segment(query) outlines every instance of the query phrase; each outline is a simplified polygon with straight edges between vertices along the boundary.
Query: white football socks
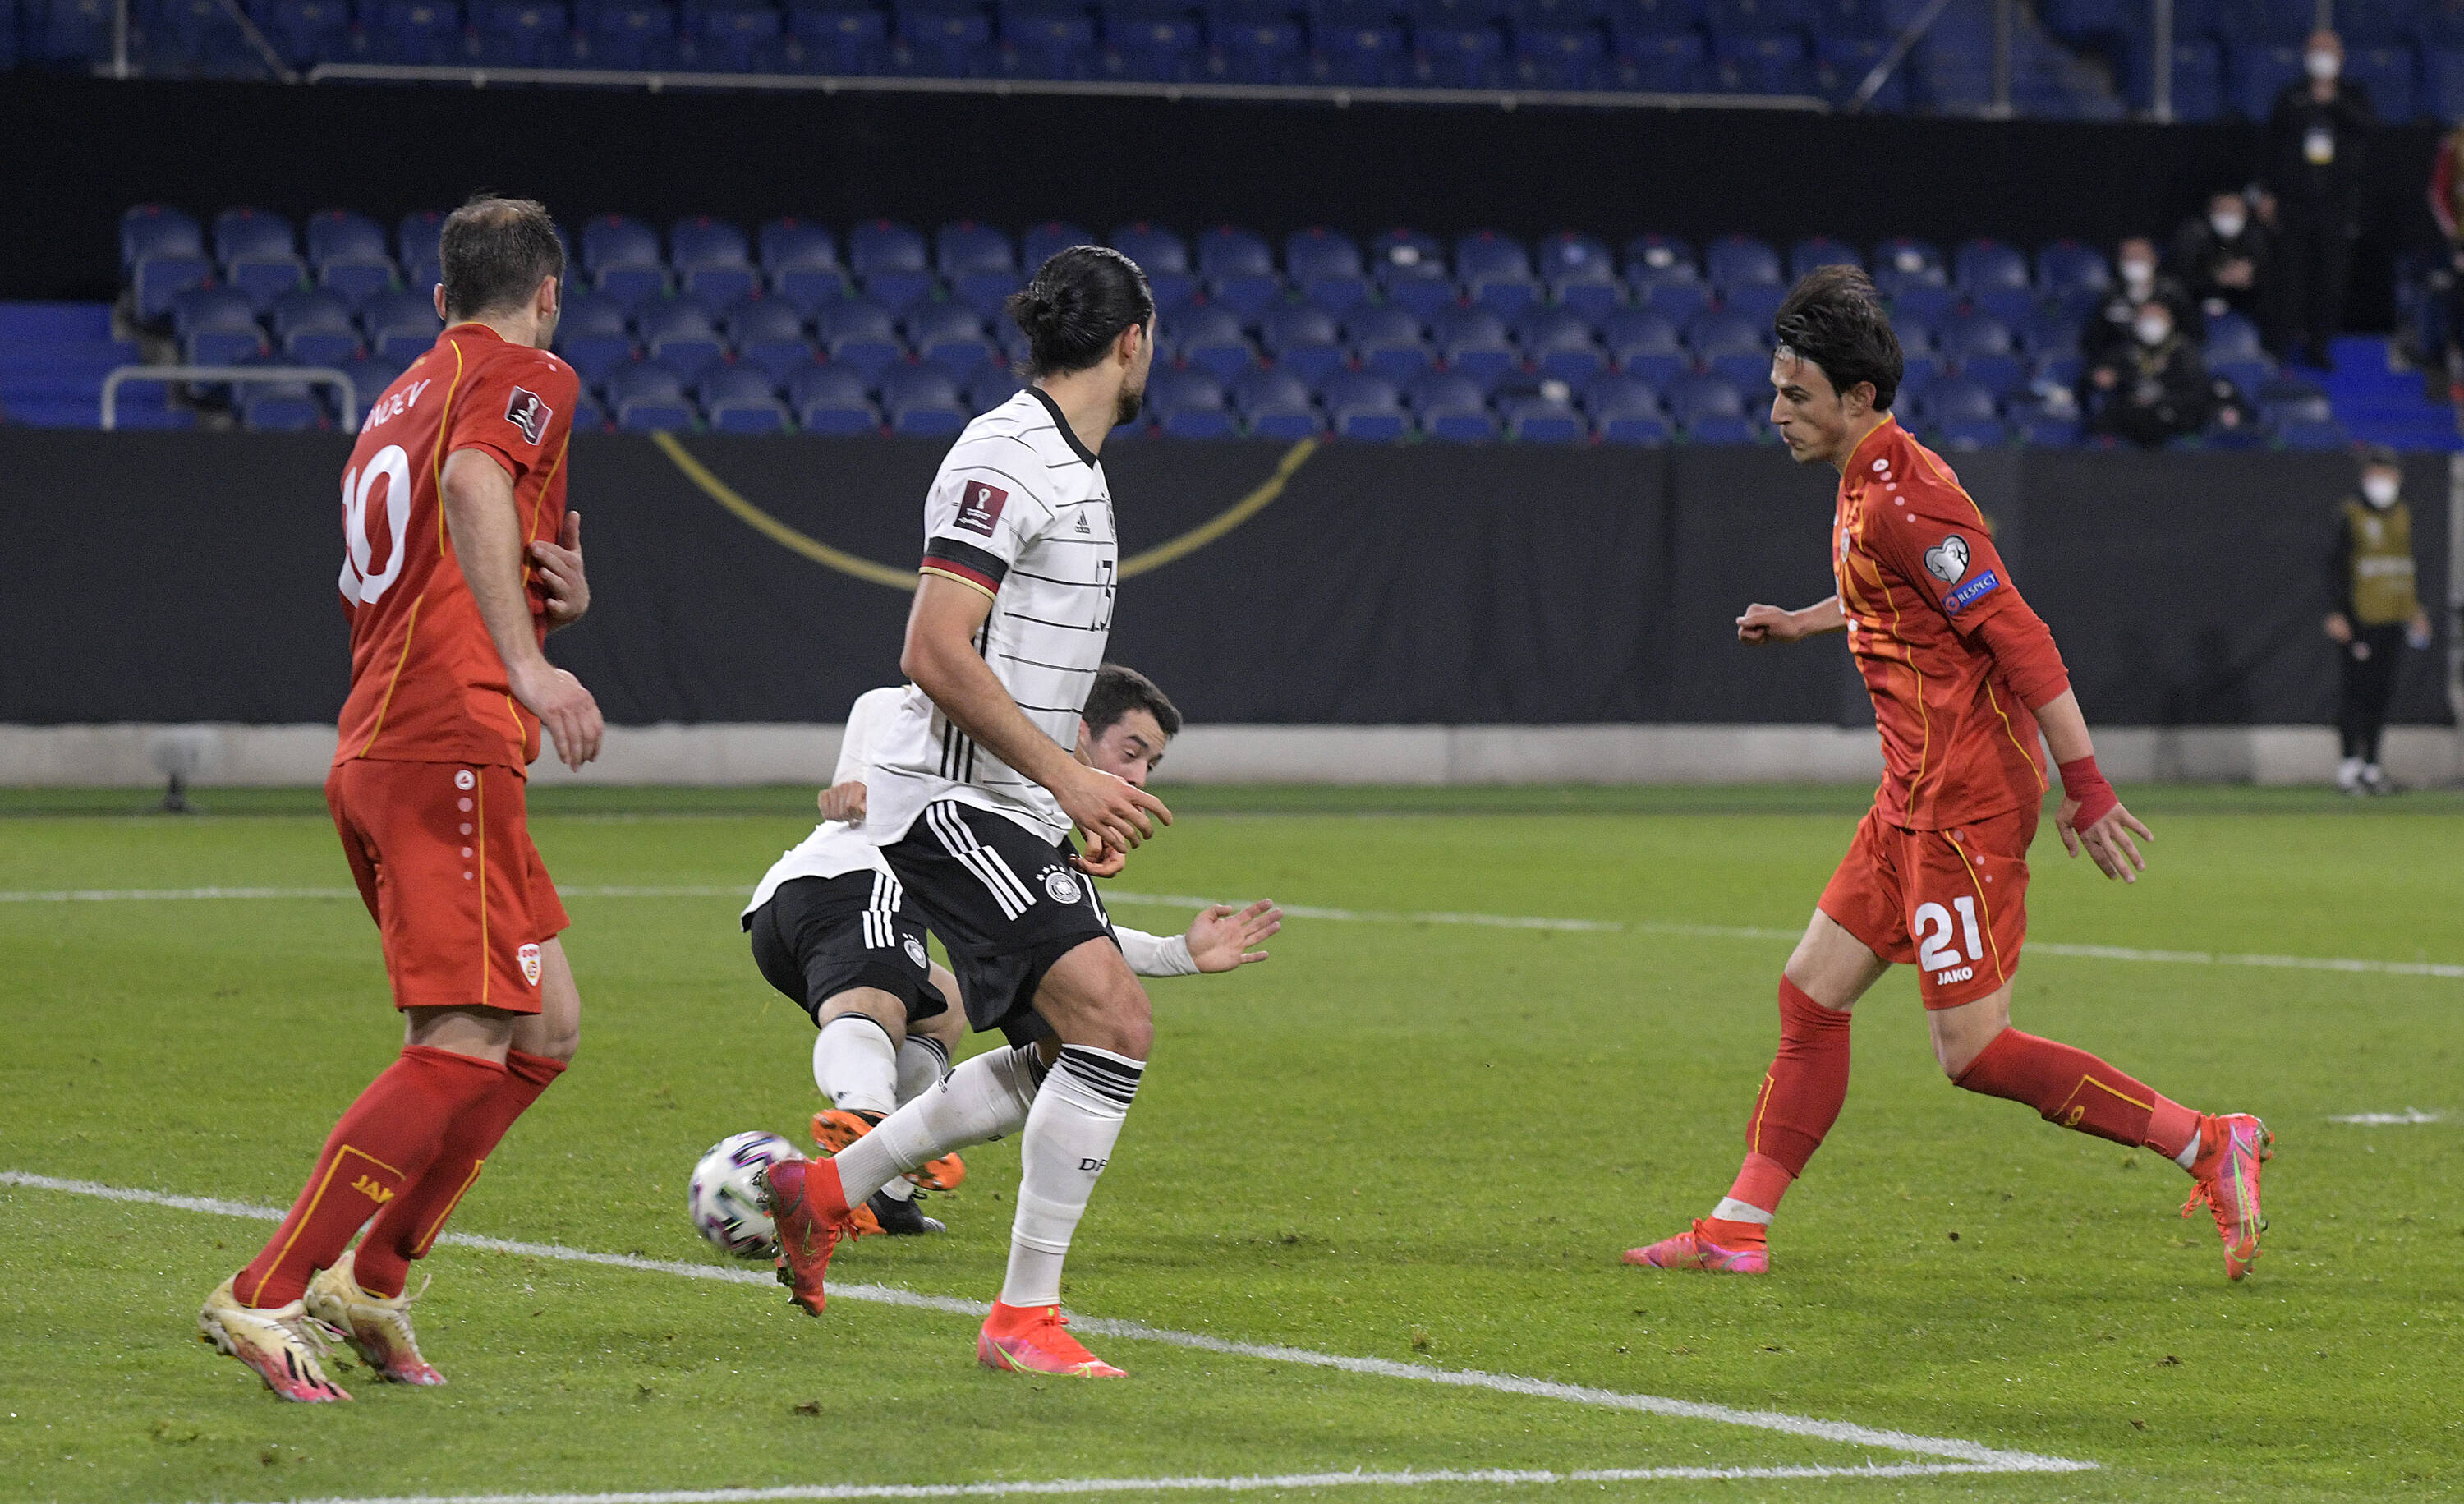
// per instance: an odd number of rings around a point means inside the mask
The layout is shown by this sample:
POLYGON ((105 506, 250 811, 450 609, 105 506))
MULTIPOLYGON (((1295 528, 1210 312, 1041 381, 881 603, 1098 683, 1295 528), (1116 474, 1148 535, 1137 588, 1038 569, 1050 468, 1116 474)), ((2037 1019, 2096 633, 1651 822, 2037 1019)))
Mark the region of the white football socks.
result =
POLYGON ((1142 1075, 1144 1062, 1090 1047, 1066 1045, 1027 1117, 1023 1146, 1023 1173, 1014 1223, 1012 1247, 1001 1301, 1013 1307, 1058 1304, 1063 1265, 1075 1229, 1111 1153, 1142 1075))
POLYGON ((813 1051, 813 1069, 816 1085, 837 1109, 878 1116, 888 1116, 897 1105, 898 1057, 886 1029, 874 1019, 857 1012, 835 1017, 820 1030, 813 1051))
POLYGON ((899 1048, 896 1058, 896 1094, 898 1105, 903 1106, 939 1084, 951 1070, 948 1051, 937 1039, 910 1032, 899 1048))
POLYGON ((1016 1132, 1026 1126, 1045 1072, 1032 1044, 979 1054, 957 1067, 938 1085, 890 1115, 878 1126, 834 1158, 849 1205, 867 1199, 892 1180, 956 1149, 1016 1132))

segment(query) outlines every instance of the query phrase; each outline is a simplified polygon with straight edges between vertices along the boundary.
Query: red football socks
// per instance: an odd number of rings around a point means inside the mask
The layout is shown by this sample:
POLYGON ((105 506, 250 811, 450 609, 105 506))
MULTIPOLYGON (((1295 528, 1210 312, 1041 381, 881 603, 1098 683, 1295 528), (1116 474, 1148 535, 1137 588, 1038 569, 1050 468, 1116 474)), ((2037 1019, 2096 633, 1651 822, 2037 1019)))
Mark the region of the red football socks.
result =
MULTIPOLYGON (((1800 1174, 1843 1108, 1849 1079, 1851 1013, 1823 1006, 1783 976, 1778 985, 1782 1041, 1755 1101, 1746 1136, 1750 1154, 1773 1161, 1791 1180, 1800 1174)), ((1737 1198, 1761 1206, 1758 1200, 1731 1191, 1737 1198)))
POLYGON ((2175 1159, 2198 1137, 2198 1116, 2084 1051, 2005 1028, 1955 1080, 1961 1088, 2035 1106, 2046 1121, 2134 1147, 2149 1147, 2175 1159))
POLYGON ((490 1060, 412 1045, 367 1087, 337 1123, 297 1202, 258 1256, 236 1277, 235 1295, 242 1303, 256 1307, 280 1307, 299 1298, 315 1272, 336 1262, 361 1226, 418 1180, 434 1159, 451 1122, 493 1093, 506 1071, 490 1060))
POLYGON ((488 1156, 517 1118, 565 1069, 564 1062, 514 1050, 508 1053, 503 1073, 487 1095, 451 1120, 429 1166, 411 1188, 384 1206, 362 1240, 353 1267, 358 1285, 369 1294, 387 1298, 400 1294, 407 1283, 409 1261, 425 1257, 457 1204, 478 1177, 488 1156))

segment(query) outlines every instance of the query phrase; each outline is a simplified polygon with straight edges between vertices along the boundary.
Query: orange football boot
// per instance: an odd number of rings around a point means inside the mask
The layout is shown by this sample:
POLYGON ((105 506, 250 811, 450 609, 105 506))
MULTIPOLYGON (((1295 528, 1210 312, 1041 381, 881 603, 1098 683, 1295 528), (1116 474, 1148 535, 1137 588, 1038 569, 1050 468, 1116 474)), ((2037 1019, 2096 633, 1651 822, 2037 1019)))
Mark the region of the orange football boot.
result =
POLYGON ((979 1336, 979 1362, 992 1369, 1092 1378, 1126 1377, 1125 1372, 1100 1360, 1065 1330, 1068 1322, 1057 1306, 1014 1307, 996 1301, 979 1336))
POLYGON ((836 1168, 827 1161, 798 1159, 775 1162, 762 1173, 779 1244, 778 1277, 790 1291, 793 1303, 818 1316, 825 1305, 824 1279, 828 1261, 839 1241, 850 1233, 853 1217, 844 1199, 836 1168))

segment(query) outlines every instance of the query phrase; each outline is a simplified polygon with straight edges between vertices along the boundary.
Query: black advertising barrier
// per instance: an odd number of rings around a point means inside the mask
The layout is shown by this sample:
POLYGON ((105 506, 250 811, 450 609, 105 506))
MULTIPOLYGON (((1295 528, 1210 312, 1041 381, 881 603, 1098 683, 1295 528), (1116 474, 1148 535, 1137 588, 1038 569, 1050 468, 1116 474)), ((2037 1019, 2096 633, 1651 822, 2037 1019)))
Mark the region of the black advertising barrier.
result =
MULTIPOLYGON (((1732 617, 1751 601, 1799 606, 1827 594, 1831 472, 1796 468, 1779 450, 1404 446, 1117 443, 1107 454, 1127 556, 1113 654, 1156 675, 1195 720, 1221 723, 1859 723, 1868 713, 1837 642, 1749 651, 1733 642, 1732 617)), ((0 723, 329 720, 345 689, 348 654, 336 592, 343 435, 116 434, 0 429, 0 723)), ((921 544, 919 500, 945 446, 935 440, 589 436, 575 439, 570 470, 594 588, 592 615, 553 644, 617 722, 835 721, 862 690, 893 680, 908 595, 870 577, 910 570, 921 544)), ((2005 450, 1953 457, 1993 523, 2019 584, 2055 628, 2093 720, 2143 725, 2322 722, 2333 711, 2333 654, 2320 632, 2333 502, 2353 478, 2343 456, 2150 454, 2005 450)), ((2448 529, 2444 459, 2416 455, 2407 471, 2426 600, 2444 599, 2448 529)), ((2448 719, 2435 657, 2408 663, 2396 719, 2420 724, 2448 719)))

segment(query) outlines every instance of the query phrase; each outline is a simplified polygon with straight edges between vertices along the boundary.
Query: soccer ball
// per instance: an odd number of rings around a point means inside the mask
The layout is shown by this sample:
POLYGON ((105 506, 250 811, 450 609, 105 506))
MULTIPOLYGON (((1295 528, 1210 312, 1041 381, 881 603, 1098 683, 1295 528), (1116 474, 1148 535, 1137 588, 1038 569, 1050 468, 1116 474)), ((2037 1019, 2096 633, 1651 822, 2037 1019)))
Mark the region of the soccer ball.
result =
POLYGON ((694 1166, 689 1185, 688 1210, 694 1227, 710 1244, 730 1254, 746 1258, 770 1257, 777 1252, 775 1225, 766 1208, 767 1193, 761 1175, 773 1163, 803 1157, 782 1137, 754 1130, 734 1135, 709 1149, 694 1166))

